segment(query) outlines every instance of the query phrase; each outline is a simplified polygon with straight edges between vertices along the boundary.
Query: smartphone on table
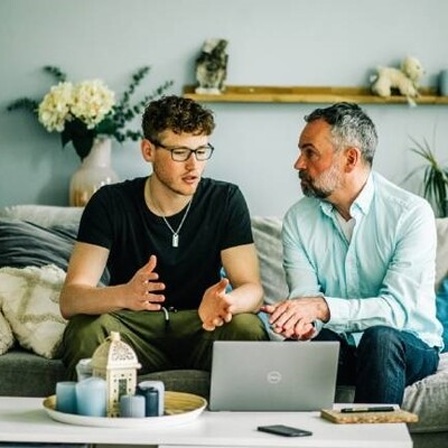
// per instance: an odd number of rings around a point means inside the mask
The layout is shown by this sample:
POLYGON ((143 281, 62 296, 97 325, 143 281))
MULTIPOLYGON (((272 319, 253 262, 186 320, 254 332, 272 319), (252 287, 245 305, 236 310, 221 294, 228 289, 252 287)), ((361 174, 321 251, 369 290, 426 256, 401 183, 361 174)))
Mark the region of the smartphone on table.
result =
POLYGON ((294 427, 279 424, 275 425, 268 425, 256 427, 258 431, 260 431, 278 435, 289 437, 296 437, 311 436, 312 432, 310 431, 294 427))

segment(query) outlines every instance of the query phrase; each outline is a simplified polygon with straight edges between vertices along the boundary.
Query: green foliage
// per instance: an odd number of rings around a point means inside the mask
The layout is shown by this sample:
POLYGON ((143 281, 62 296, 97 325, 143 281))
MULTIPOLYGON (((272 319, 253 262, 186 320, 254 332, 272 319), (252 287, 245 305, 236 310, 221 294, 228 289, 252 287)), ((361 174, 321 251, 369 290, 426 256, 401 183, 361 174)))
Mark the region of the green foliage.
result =
POLYGON ((122 142, 129 139, 135 141, 143 137, 142 131, 125 130, 126 123, 141 115, 147 103, 160 96, 174 84, 172 80, 167 81, 147 95, 141 100, 133 104, 130 102, 137 88, 145 77, 150 73, 150 66, 146 66, 137 70, 131 77, 131 81, 128 87, 123 93, 121 98, 115 106, 110 114, 96 127, 96 134, 104 134, 113 136, 117 141, 122 142))
POLYGON ((67 75, 58 68, 59 67, 53 66, 44 66, 43 69, 46 72, 50 74, 54 77, 57 82, 65 82, 67 79, 67 75))
POLYGON ((28 98, 19 98, 7 106, 7 111, 12 111, 22 109, 26 110, 34 114, 37 114, 37 111, 39 103, 37 100, 35 100, 28 98))
POLYGON ((442 217, 447 216, 448 210, 448 167, 444 167, 440 164, 426 139, 421 143, 412 138, 411 139, 414 145, 410 150, 423 158, 426 163, 424 165, 417 168, 406 177, 407 180, 416 173, 423 169, 423 174, 422 189, 423 195, 433 206, 437 216, 442 217))
MULTIPOLYGON (((131 75, 131 79, 128 86, 122 94, 120 99, 113 107, 110 113, 93 129, 88 129, 86 123, 75 117, 66 121, 61 135, 62 147, 71 141, 78 155, 82 160, 89 154, 96 136, 105 135, 111 136, 121 143, 127 140, 137 141, 143 137, 142 132, 138 130, 126 129, 127 124, 135 118, 141 115, 147 103, 160 96, 166 92, 173 84, 172 80, 166 81, 140 100, 135 102, 132 101, 137 89, 150 72, 150 66, 145 66, 138 69, 131 75)), ((41 100, 32 99, 27 97, 23 97, 11 103, 7 106, 7 111, 12 111, 20 109, 26 110, 38 117, 38 108, 41 100)), ((53 66, 46 66, 42 69, 54 78, 58 83, 67 81, 67 76, 59 67, 53 66)))
MULTIPOLYGON (((32 99, 27 97, 23 97, 14 101, 7 106, 7 111, 12 111, 22 109, 37 115, 39 106, 40 100, 32 99)), ((62 82, 66 81, 66 74, 61 71, 58 67, 52 66, 44 66, 43 71, 53 76, 57 82, 62 82)))

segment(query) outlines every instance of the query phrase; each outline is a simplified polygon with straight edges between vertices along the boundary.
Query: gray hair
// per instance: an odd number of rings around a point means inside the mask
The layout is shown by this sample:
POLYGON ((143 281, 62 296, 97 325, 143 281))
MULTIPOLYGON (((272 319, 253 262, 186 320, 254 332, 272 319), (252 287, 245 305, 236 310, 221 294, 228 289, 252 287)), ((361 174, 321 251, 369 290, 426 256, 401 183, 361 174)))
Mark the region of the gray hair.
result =
POLYGON ((350 146, 357 147, 361 152, 362 158, 368 165, 372 165, 373 160, 378 141, 378 137, 374 123, 370 118, 357 104, 344 102, 340 102, 326 108, 318 108, 305 117, 305 121, 309 123, 316 120, 321 119, 330 125, 334 143, 337 151, 350 146))

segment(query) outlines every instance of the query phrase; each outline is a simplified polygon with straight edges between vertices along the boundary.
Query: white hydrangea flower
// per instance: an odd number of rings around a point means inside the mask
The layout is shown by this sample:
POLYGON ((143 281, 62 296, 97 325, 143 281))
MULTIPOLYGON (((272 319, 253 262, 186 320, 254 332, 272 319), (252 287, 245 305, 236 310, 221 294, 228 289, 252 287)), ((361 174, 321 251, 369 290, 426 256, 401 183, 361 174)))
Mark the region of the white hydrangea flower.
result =
POLYGON ((38 108, 38 118, 42 125, 50 132, 54 131, 63 132, 65 121, 69 119, 70 109, 73 99, 73 84, 69 82, 61 82, 55 86, 52 86, 50 90, 43 99, 38 108))
POLYGON ((89 80, 78 83, 74 88, 73 95, 73 102, 71 106, 71 113, 86 124, 88 129, 92 129, 105 118, 105 117, 112 109, 115 104, 115 95, 101 80, 95 79, 97 80, 89 80))

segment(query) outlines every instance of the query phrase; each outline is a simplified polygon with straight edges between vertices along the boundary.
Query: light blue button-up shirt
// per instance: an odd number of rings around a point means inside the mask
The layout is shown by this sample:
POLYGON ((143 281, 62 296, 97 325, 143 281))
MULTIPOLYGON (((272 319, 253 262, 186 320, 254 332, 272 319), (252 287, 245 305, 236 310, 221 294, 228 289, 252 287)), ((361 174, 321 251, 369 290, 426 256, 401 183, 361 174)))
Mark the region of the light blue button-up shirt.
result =
POLYGON ((353 339, 357 342, 363 331, 371 326, 384 325, 410 332, 420 338, 430 346, 442 347, 442 326, 436 318, 434 280, 437 237, 434 214, 427 201, 394 185, 378 174, 372 172, 364 188, 351 207, 350 212, 355 221, 352 238, 348 241, 336 216, 337 211, 331 204, 315 198, 305 197, 292 206, 285 216, 282 233, 284 254, 284 265, 291 298, 320 295, 325 297, 330 311, 330 319, 323 327, 347 336, 349 341, 353 339))

